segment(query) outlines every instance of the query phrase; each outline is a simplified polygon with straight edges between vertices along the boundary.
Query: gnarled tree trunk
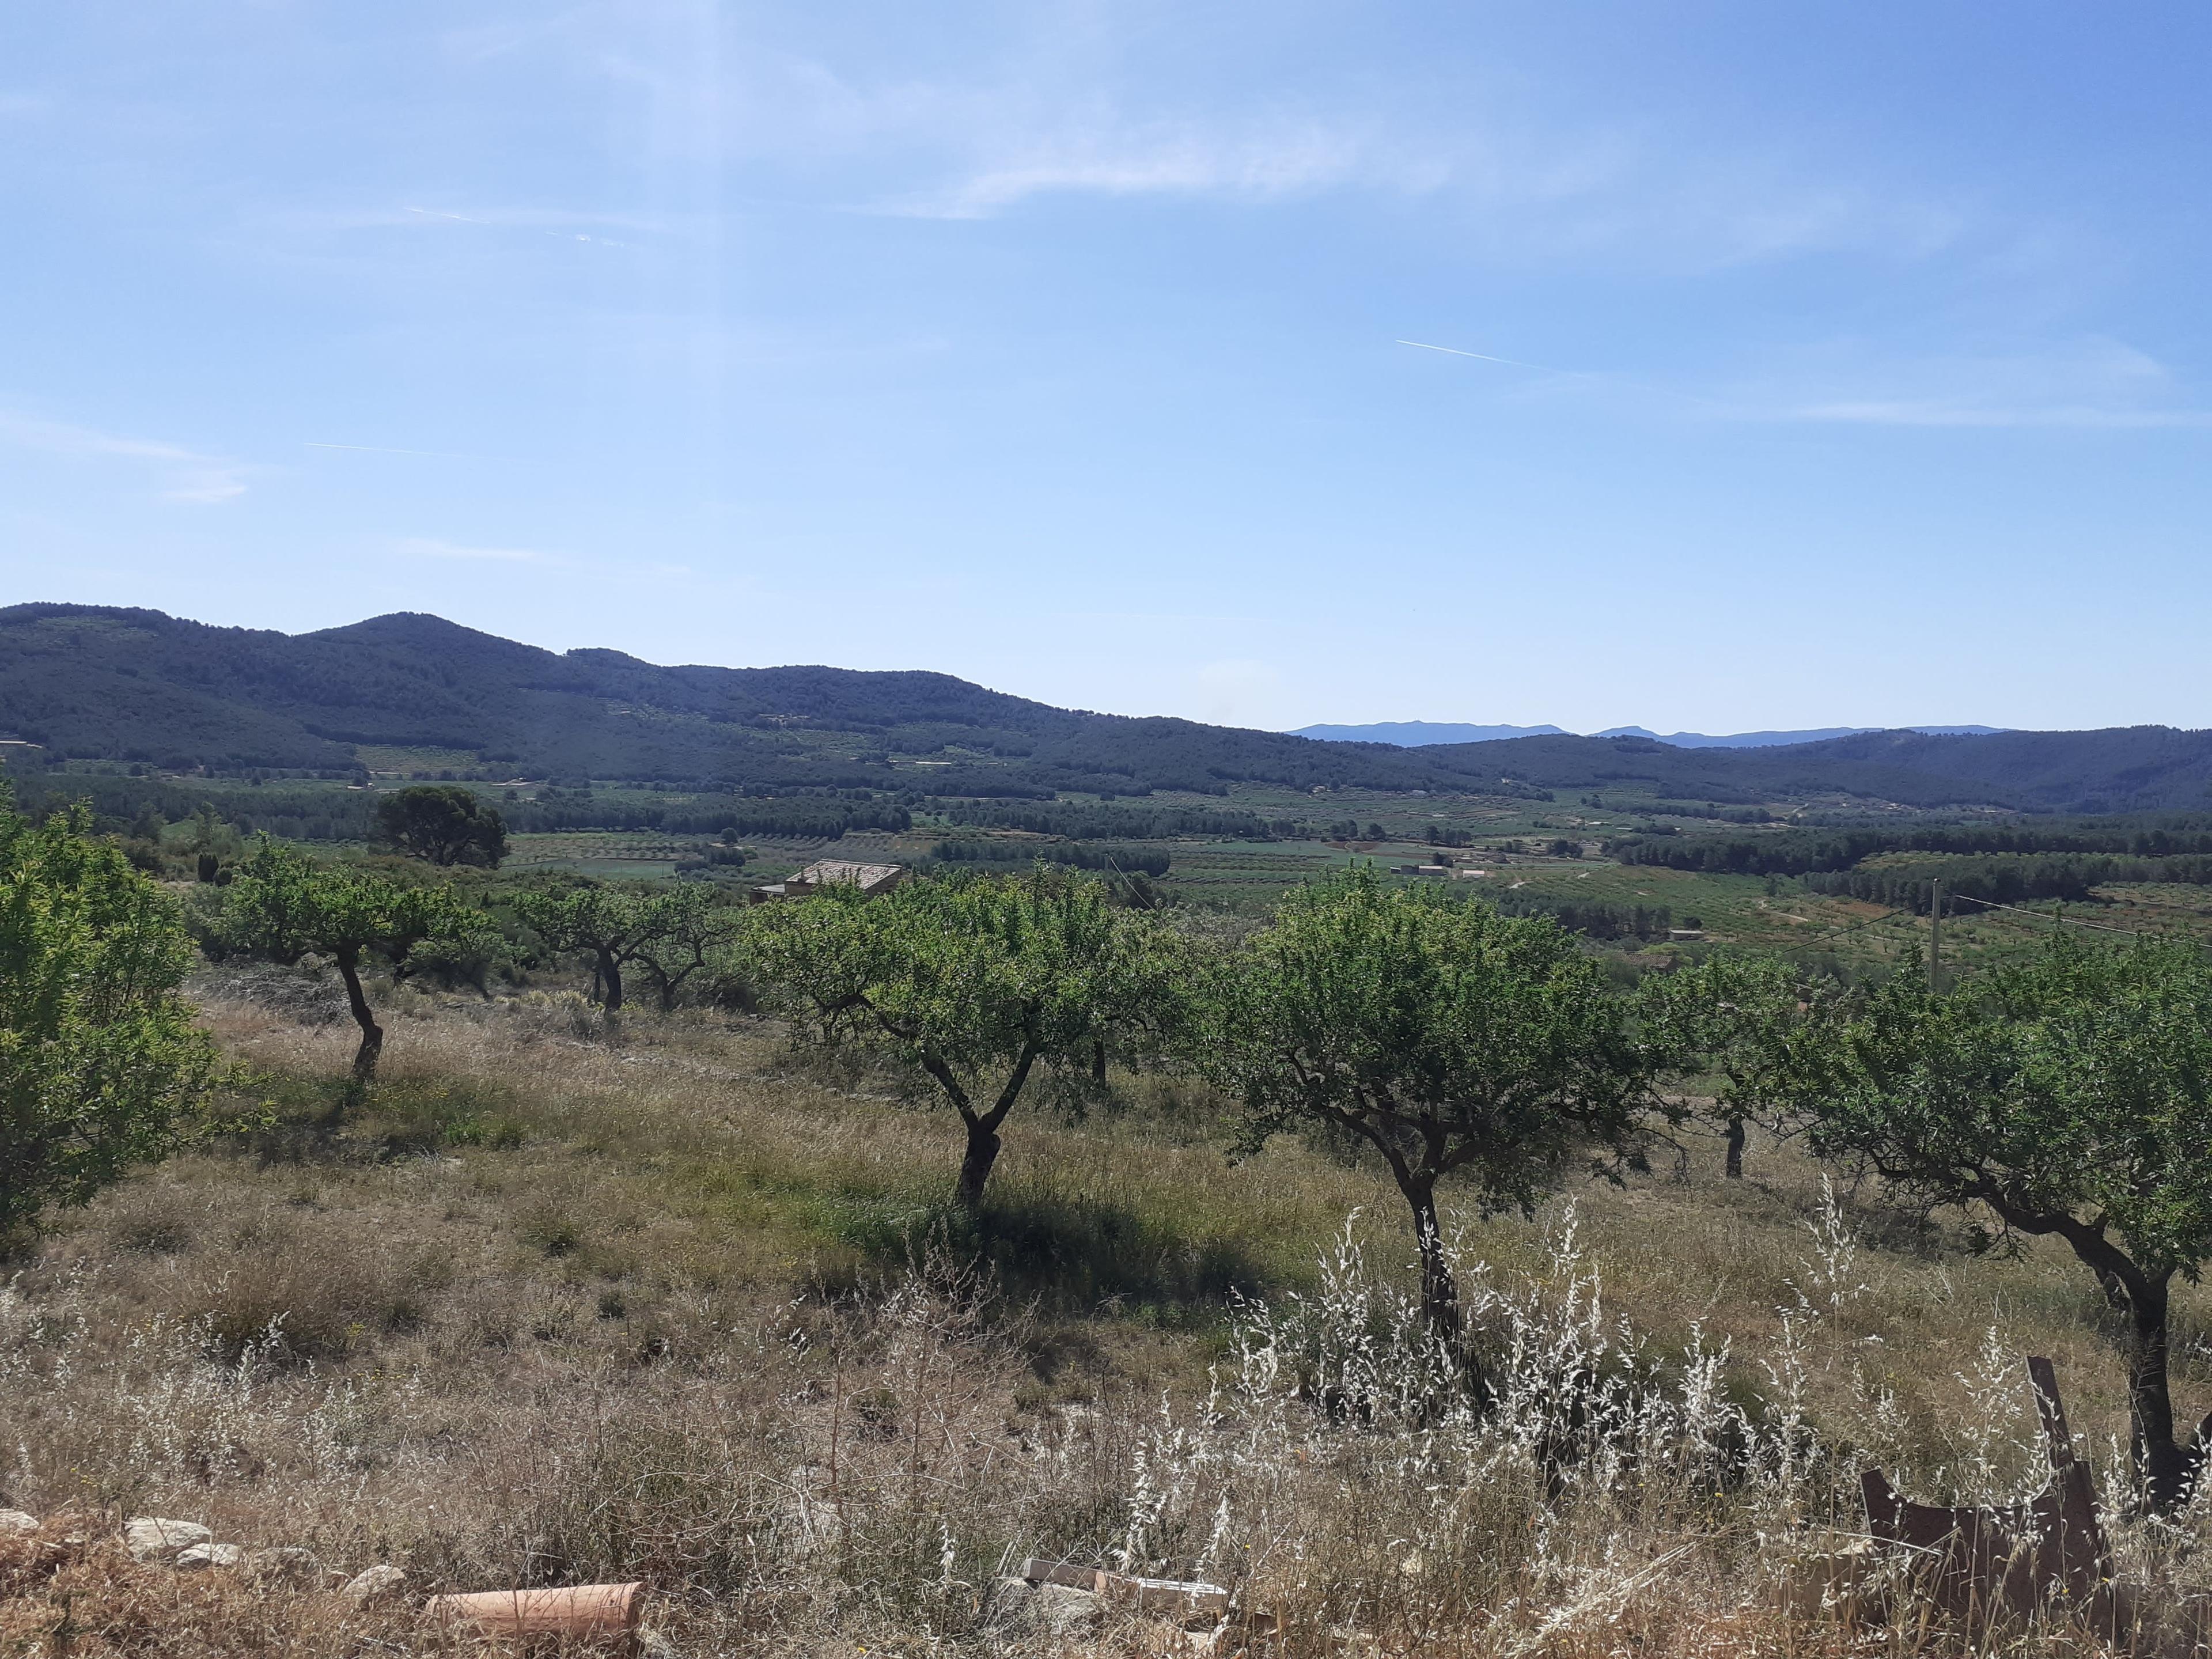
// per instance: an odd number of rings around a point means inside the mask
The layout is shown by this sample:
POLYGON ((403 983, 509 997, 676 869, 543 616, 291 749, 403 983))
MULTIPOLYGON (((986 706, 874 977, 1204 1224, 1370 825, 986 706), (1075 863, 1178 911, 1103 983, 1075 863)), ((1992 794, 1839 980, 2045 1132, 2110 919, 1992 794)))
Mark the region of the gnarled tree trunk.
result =
POLYGON ((358 974, 358 948, 343 948, 335 952, 335 959, 347 994, 349 1010, 362 1035, 351 1067, 355 1080, 365 1084, 374 1079, 385 1035, 374 1018, 358 974))
POLYGON ((2146 1279, 2127 1287, 2131 1329, 2129 1358, 2129 1379, 2134 1460, 2151 1510, 2165 1514, 2187 1503, 2203 1454, 2199 1445, 2184 1446, 2177 1443, 2170 1385, 2167 1281, 2146 1279))
POLYGON ((1425 1322, 1434 1336, 1455 1343, 1462 1334, 1462 1322, 1455 1279, 1443 1249, 1432 1180, 1413 1172, 1400 1176, 1400 1185, 1413 1212, 1420 1264, 1422 1309, 1425 1322))
POLYGON ((998 1131, 1018 1098, 1039 1053, 1035 1046, 1025 1046, 993 1106, 987 1112, 977 1112, 955 1073, 939 1056, 925 1054, 922 1065, 939 1082, 961 1116, 967 1131, 966 1145, 955 1192, 956 1202, 972 1215, 980 1213, 987 1182, 1003 1145, 998 1131))
POLYGON ((956 1188, 956 1201, 970 1213, 981 1211, 987 1182, 1003 1145, 1000 1135, 980 1120, 969 1122, 967 1141, 956 1188))
POLYGON ((2205 1456, 2205 1429, 2187 1446, 2176 1441, 2170 1381, 2169 1296, 2172 1272, 2148 1273, 2107 1237, 2104 1222, 2086 1223, 2070 1216, 2030 1213, 2021 1206, 1999 1203, 1993 1206, 2027 1232, 2062 1235, 2096 1278, 2111 1307, 2129 1319, 2128 1358, 2133 1463, 2149 1510, 2168 1514, 2187 1503, 2205 1456))

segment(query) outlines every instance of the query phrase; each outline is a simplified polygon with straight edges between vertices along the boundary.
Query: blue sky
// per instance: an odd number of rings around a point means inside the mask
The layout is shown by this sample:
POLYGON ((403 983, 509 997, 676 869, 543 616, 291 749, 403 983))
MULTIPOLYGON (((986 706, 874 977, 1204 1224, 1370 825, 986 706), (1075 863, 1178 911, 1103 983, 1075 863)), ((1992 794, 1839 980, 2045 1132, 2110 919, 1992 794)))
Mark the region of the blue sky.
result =
POLYGON ((549 646, 611 645, 654 660, 936 668, 1060 704, 1269 726, 1407 718, 1717 731, 1823 724, 2212 725, 2202 643, 2212 617, 2212 361, 2204 8, 1723 3, 83 3, 0 15, 0 569, 6 597, 145 605, 215 622, 301 630, 410 608, 549 646))

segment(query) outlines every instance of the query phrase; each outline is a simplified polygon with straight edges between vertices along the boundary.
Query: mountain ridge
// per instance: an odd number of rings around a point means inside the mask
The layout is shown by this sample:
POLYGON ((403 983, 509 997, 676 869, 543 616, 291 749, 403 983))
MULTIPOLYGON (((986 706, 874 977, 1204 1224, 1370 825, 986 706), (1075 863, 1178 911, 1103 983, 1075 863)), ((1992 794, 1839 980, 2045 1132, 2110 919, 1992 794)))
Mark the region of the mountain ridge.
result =
MULTIPOLYGON (((1376 722, 1362 725, 1314 725, 1294 729, 1288 734, 1329 741, 1380 742, 1409 748, 1547 735, 1576 735, 1558 726, 1491 726, 1413 720, 1376 722)), ((1684 748, 1757 748, 1789 746, 1887 730, 1902 730, 1929 735, 1991 735, 2010 729, 1974 725, 1911 725, 1899 727, 1840 726, 1799 730, 1767 730, 1720 735, 1685 732, 1664 734, 1640 726, 1620 726, 1586 734, 1594 738, 1634 737, 1684 748)))
POLYGON ((1294 729, 1286 734, 1321 741, 1377 742, 1401 747, 1421 747, 1458 743, 1505 740, 1530 736, 1574 735, 1556 726, 1482 725, 1413 720, 1377 722, 1361 725, 1314 725, 1294 729))
POLYGON ((1299 787, 1451 788, 1464 781, 1389 745, 1316 744, 1283 734, 1060 708, 929 671, 858 671, 817 665, 756 668, 658 665, 596 647, 558 653, 411 611, 298 635, 218 627, 141 609, 40 603, 0 609, 0 725, 62 757, 140 761, 174 770, 353 769, 362 746, 441 750, 549 776, 702 782, 715 787, 896 789, 928 781, 969 785, 974 793, 1141 793, 1166 788, 1218 794, 1235 781, 1299 787), (911 767, 924 763, 951 775, 919 780, 911 767))
POLYGON ((418 612, 399 612, 301 635, 210 625, 149 610, 46 603, 0 608, 0 734, 42 746, 42 757, 133 762, 178 772, 364 771, 378 748, 450 755, 428 763, 483 777, 623 781, 767 793, 847 789, 951 797, 1227 793, 1231 787, 1521 796, 1613 790, 1720 805, 1836 795, 1917 807, 2107 811, 2203 806, 2212 797, 2212 733, 2151 726, 2075 733, 1864 732, 1805 743, 1743 748, 1676 746, 1647 736, 1550 733, 1411 747, 1060 708, 931 671, 654 665, 601 647, 555 653, 418 612))

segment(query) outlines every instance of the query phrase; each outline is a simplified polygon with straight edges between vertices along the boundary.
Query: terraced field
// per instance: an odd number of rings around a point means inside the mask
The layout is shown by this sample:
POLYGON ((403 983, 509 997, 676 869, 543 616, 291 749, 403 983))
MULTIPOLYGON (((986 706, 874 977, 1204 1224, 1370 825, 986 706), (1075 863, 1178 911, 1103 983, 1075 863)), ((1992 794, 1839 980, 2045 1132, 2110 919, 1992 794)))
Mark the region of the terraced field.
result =
POLYGON ((515 872, 556 869, 582 874, 629 877, 672 875, 679 858, 702 856, 704 843, 695 838, 681 838, 647 833, 556 832, 510 836, 506 868, 515 872))

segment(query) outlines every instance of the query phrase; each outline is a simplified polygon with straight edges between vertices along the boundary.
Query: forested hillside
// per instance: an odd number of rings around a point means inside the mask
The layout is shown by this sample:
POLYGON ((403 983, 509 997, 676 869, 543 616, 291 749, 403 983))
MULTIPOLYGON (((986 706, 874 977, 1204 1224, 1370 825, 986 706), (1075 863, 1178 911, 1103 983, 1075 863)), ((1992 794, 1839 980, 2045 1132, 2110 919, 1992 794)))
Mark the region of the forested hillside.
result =
POLYGON ((1048 796, 1059 790, 1139 794, 1165 788, 1218 793, 1231 781, 1396 789, 1455 787, 1455 774, 1387 747, 1319 744, 1283 734, 1062 710, 932 672, 868 672, 821 666, 763 668, 661 667, 609 650, 546 651, 411 613, 306 635, 211 627, 149 611, 31 604, 0 611, 0 723, 63 757, 146 762, 167 769, 354 769, 365 745, 443 750, 491 769, 544 777, 837 788, 925 787, 966 795, 1048 796))
POLYGON ((1710 801, 1745 803, 1833 793, 1924 808, 1975 805, 2094 813, 2185 808, 2204 805, 2212 789, 2212 732, 2143 726, 2074 732, 2006 732, 1985 735, 1931 735, 1909 732, 1869 732, 1808 744, 1753 750, 1680 749, 1648 738, 1551 737, 1420 749, 1423 759, 1468 776, 1504 774, 1526 784, 1553 791, 1620 789, 1710 801))
POLYGON ((1805 744, 1751 750, 1685 749, 1644 738, 1553 735, 1411 749, 1058 708, 933 672, 655 665, 609 649, 552 653, 417 614, 398 614, 302 635, 204 625, 149 611, 40 604, 0 610, 0 735, 42 745, 49 757, 139 763, 167 772, 312 771, 339 775, 370 769, 378 748, 439 752, 445 765, 478 780, 657 781, 706 790, 895 790, 963 798, 1046 799, 1062 793, 1137 796, 1168 790, 1224 794, 1231 784, 1517 796, 1616 789, 1726 805, 1834 793, 1924 808, 1987 805, 2038 811, 2117 812, 2202 806, 2212 785, 2212 734, 2160 727, 1960 736, 1875 732, 1805 744))

